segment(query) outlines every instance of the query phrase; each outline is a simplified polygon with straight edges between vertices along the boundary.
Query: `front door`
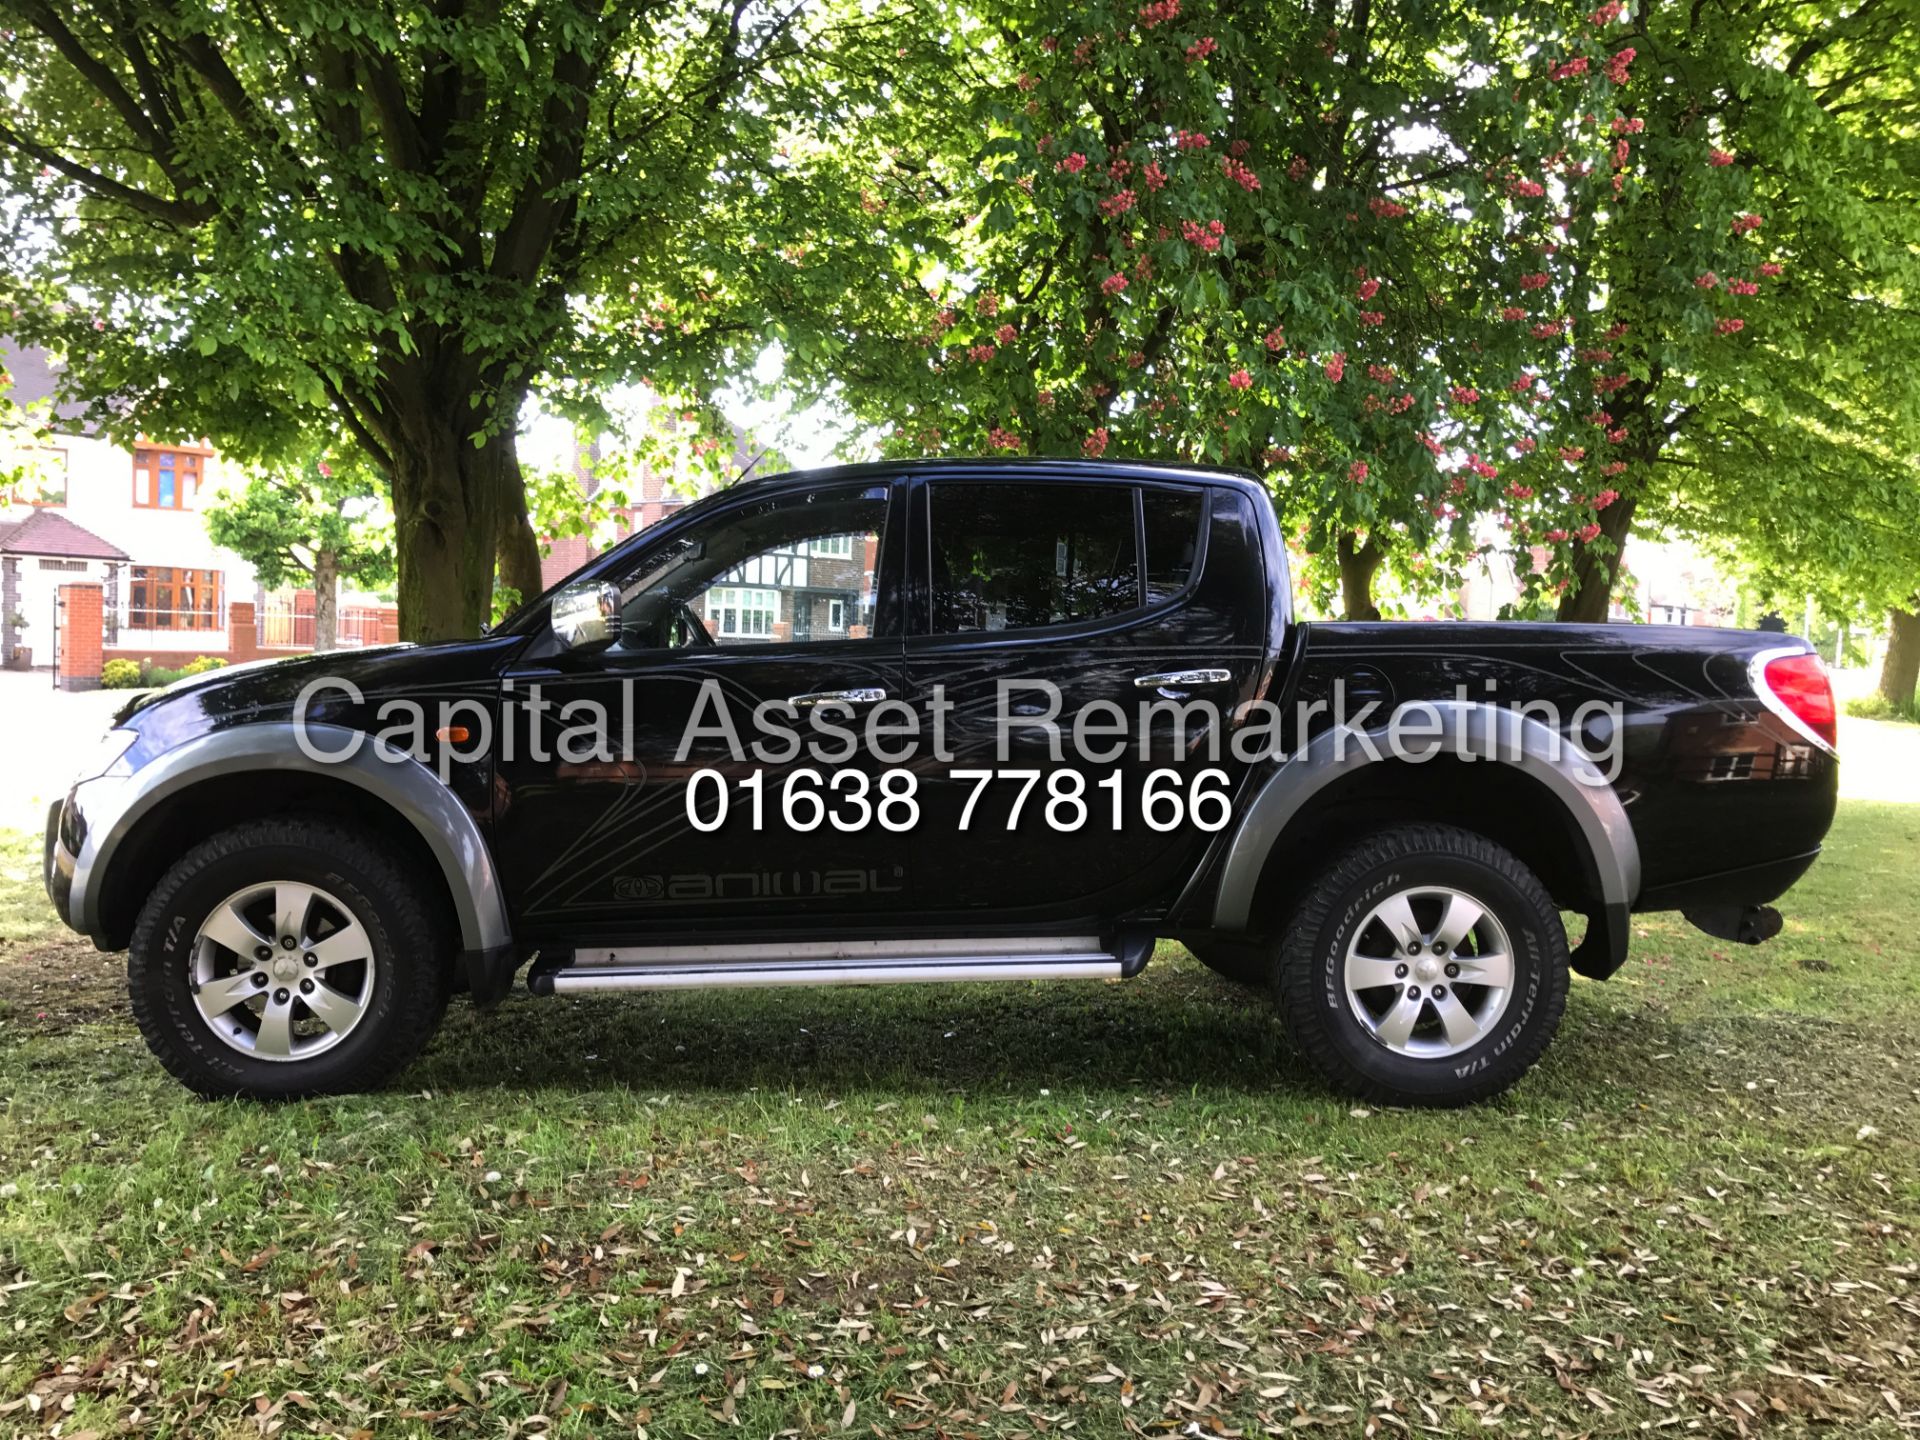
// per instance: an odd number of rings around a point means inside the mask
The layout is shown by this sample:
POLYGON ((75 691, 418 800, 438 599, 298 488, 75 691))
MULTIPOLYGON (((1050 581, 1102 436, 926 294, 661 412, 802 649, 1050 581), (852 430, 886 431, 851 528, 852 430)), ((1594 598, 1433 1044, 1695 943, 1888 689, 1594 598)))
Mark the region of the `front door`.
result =
POLYGON ((590 702, 607 716, 604 754, 512 753, 499 762, 498 853, 520 937, 616 940, 672 931, 677 920, 723 915, 732 934, 825 916, 867 921, 908 906, 908 835, 875 821, 886 767, 838 737, 873 706, 904 691, 893 483, 778 488, 630 543, 635 559, 619 581, 622 602, 617 641, 597 653, 564 652, 551 642, 536 643, 508 679, 507 708, 536 688, 558 731, 574 702, 590 702), (760 703, 771 702, 794 745, 754 723, 760 703))

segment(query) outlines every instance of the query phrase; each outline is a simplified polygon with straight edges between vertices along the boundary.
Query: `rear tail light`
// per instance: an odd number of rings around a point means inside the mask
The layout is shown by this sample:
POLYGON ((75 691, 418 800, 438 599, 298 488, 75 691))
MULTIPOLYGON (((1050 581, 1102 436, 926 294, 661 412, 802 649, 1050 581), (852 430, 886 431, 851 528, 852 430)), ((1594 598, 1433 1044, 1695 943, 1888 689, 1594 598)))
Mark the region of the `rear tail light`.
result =
POLYGON ((1837 745, 1836 706, 1826 670, 1817 654, 1801 651, 1768 651, 1754 657, 1752 664, 1756 694, 1795 731, 1832 753, 1837 745))

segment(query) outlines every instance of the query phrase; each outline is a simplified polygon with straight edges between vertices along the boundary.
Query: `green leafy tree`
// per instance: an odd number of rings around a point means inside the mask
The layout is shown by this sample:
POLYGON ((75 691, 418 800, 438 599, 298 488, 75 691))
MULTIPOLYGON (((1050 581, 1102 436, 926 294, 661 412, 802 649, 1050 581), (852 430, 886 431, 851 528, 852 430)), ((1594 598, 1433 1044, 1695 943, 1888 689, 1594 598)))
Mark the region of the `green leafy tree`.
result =
POLYGON ((379 513, 379 486, 366 461, 352 454, 331 460, 321 456, 255 471, 238 492, 222 491, 204 513, 209 537, 247 559, 264 585, 311 584, 315 594, 315 651, 330 651, 336 647, 339 584, 343 579, 366 589, 389 585, 394 575, 391 527, 379 513))
POLYGON ((561 0, 381 7, 331 0, 289 7, 0 0, 9 46, 9 83, 0 90, 0 175, 11 260, 0 286, 17 334, 65 353, 70 383, 112 433, 208 437, 246 462, 298 455, 303 435, 342 427, 392 485, 402 632, 420 640, 473 633, 487 616, 497 562, 508 587, 537 590, 538 558, 513 442, 525 400, 544 387, 571 403, 650 367, 698 371, 716 336, 695 319, 653 328, 635 321, 635 299, 728 294, 727 250, 685 244, 732 189, 750 191, 785 133, 821 121, 837 101, 836 72, 857 51, 890 45, 891 11, 824 0, 818 9, 709 0, 604 6, 561 0))
POLYGON ((1317 560, 1308 578, 1355 616, 1374 613, 1373 581, 1384 565, 1413 591, 1442 589, 1479 545, 1474 520, 1525 495, 1541 528, 1568 534, 1593 518, 1592 496, 1520 484, 1502 471, 1548 463, 1533 378, 1568 346, 1564 301, 1575 285, 1562 244, 1568 193, 1601 186, 1612 139, 1593 117, 1615 88, 1597 25, 1567 6, 1444 7, 1317 3, 1244 7, 1132 2, 1083 6, 989 3, 954 22, 970 57, 947 87, 914 87, 911 117, 889 117, 868 143, 839 150, 841 211, 829 253, 785 255, 765 266, 764 288, 781 295, 791 373, 886 430, 888 451, 1169 456, 1246 466, 1271 475, 1281 513, 1317 560), (825 282, 851 264, 877 278, 851 293, 825 282))
POLYGON ((1909 7, 1881 0, 1746 4, 1725 0, 1639 0, 1615 22, 1614 44, 1632 49, 1631 82, 1616 93, 1621 193, 1597 212, 1582 244, 1579 332, 1599 382, 1571 370, 1560 377, 1569 401, 1609 412, 1603 441, 1589 446, 1583 469, 1603 466, 1619 500, 1598 516, 1599 531, 1562 546, 1540 583, 1564 587, 1558 614, 1566 620, 1604 619, 1614 570, 1636 525, 1721 539, 1795 587, 1887 603, 1913 595, 1920 568, 1908 543, 1920 518, 1911 464, 1920 450, 1919 314, 1912 303, 1920 277, 1920 152, 1916 148, 1920 34, 1909 7))

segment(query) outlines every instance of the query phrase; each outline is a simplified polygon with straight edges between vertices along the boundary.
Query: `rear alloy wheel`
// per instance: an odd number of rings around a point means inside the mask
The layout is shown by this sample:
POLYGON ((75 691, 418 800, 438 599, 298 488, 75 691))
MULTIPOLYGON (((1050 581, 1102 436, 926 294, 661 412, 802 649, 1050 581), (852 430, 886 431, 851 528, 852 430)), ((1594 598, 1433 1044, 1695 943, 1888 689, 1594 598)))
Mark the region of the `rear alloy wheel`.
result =
POLYGON ((374 1089, 411 1062, 429 1039, 445 1008, 451 971, 450 938, 436 934, 421 894, 422 878, 375 837, 329 819, 252 821, 194 846, 159 882, 141 912, 130 947, 129 982, 135 1018, 151 1050, 176 1078, 203 1095, 284 1098, 374 1089))
POLYGON ((1344 1090, 1383 1103, 1430 1106, 1464 1105, 1501 1092, 1523 1076, 1544 1051, 1562 1018, 1568 981, 1568 948, 1557 910, 1536 877, 1510 853, 1480 835, 1441 825, 1412 825, 1382 833, 1348 850, 1314 882, 1287 931, 1276 984, 1290 1035, 1317 1067, 1344 1090))

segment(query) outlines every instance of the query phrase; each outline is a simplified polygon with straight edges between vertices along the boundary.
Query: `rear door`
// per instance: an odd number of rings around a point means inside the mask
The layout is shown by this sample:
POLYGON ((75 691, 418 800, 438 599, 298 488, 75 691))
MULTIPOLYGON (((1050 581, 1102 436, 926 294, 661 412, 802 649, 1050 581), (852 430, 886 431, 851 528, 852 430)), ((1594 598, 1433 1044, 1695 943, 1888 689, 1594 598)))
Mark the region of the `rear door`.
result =
MULTIPOLYGON (((1192 816, 1195 793, 1226 794, 1245 768, 1232 756, 1229 731, 1240 703, 1251 696, 1262 669, 1267 605, 1252 506, 1236 489, 1173 480, 1009 478, 942 474, 915 483, 906 666, 909 691, 929 719, 939 710, 948 753, 924 768, 915 889, 927 914, 1044 922, 1148 913, 1171 903, 1212 834, 1192 816)), ((1199 805, 1203 822, 1225 822, 1223 797, 1199 805)))

